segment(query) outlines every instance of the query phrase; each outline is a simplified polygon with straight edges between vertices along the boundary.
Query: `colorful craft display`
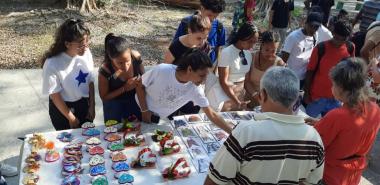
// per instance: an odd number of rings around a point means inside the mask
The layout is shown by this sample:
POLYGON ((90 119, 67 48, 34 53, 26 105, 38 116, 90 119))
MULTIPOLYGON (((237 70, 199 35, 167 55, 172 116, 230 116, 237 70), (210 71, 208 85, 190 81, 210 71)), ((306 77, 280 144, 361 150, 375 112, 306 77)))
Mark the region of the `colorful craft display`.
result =
POLYGON ((118 121, 114 120, 108 120, 105 122, 105 126, 108 127, 113 126, 118 124, 118 121))
POLYGON ((156 142, 158 142, 165 139, 165 140, 169 140, 173 139, 173 132, 169 131, 165 131, 157 129, 154 132, 153 137, 152 135, 152 140, 156 142))
POLYGON ((144 142, 145 140, 143 135, 130 134, 130 135, 125 136, 124 139, 124 145, 127 147, 132 147, 141 146, 144 142))
POLYGON ((104 133, 108 134, 111 133, 116 133, 117 132, 117 128, 113 126, 108 126, 110 127, 105 127, 104 129, 104 133))
POLYGON ((119 172, 121 173, 116 173, 115 176, 116 179, 118 179, 118 183, 121 184, 125 184, 134 182, 134 178, 133 176, 129 174, 124 172, 119 172))
POLYGON ((101 146, 91 146, 93 147, 89 147, 88 150, 89 154, 92 155, 103 155, 105 151, 104 150, 101 146))
POLYGON ((133 168, 137 168, 154 167, 157 160, 156 154, 154 154, 150 148, 143 148, 138 154, 138 155, 137 159, 132 162, 131 165, 133 168))
POLYGON ((169 155, 174 153, 178 153, 180 150, 180 145, 173 139, 171 140, 165 139, 160 141, 160 154, 163 155, 169 155))
POLYGON ((120 142, 112 142, 111 144, 110 142, 107 148, 112 151, 120 151, 124 149, 124 145, 120 142))
POLYGON ((85 129, 94 128, 95 126, 95 124, 91 122, 86 122, 82 124, 81 128, 85 129))
POLYGON ((122 152, 112 152, 110 156, 112 161, 115 162, 123 161, 127 160, 127 156, 122 152))
POLYGON ((121 140, 121 136, 119 134, 115 133, 110 133, 112 134, 107 134, 104 139, 109 142, 121 141, 119 140, 121 140))
POLYGON ((100 134, 100 130, 99 130, 95 128, 90 128, 88 129, 83 129, 82 134, 84 136, 92 137, 95 136, 99 136, 100 134))
POLYGON ((92 183, 90 184, 95 185, 108 185, 108 182, 107 177, 103 176, 104 175, 100 175, 98 176, 97 176, 92 179, 92 183))
POLYGON ((80 185, 80 181, 78 177, 75 175, 72 175, 65 177, 62 182, 61 185, 80 185))
POLYGON ((162 172, 162 176, 165 178, 170 179, 177 179, 181 178, 188 177, 191 172, 190 166, 189 165, 187 161, 183 158, 179 158, 174 164, 169 167, 165 168, 166 169, 162 172))
POLYGON ((53 162, 57 161, 60 157, 59 152, 57 152, 54 148, 54 142, 50 141, 46 143, 46 148, 47 150, 45 156, 45 161, 48 162, 53 162))

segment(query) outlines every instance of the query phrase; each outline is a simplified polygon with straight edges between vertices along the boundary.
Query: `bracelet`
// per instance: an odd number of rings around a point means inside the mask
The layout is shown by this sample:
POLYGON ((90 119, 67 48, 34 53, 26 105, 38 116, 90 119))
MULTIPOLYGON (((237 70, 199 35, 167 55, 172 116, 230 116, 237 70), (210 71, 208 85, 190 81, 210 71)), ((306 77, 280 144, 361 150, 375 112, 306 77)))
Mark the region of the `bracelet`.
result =
POLYGON ((141 110, 141 114, 142 113, 150 111, 147 109, 145 110, 141 110))

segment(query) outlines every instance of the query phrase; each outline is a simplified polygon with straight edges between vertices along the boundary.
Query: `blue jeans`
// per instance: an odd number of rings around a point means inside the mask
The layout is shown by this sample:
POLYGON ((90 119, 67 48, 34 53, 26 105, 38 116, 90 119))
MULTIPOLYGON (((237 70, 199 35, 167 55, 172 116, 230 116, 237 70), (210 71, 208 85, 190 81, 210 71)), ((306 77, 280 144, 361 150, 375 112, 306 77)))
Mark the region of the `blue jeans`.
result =
POLYGON ((322 117, 331 110, 336 108, 341 107, 341 102, 335 99, 329 98, 321 98, 314 101, 307 105, 306 109, 306 113, 310 116, 313 117, 317 117, 320 113, 322 117))
POLYGON ((137 119, 141 120, 141 111, 134 98, 130 98, 126 99, 118 99, 106 101, 103 102, 104 121, 111 120, 116 120, 120 122, 127 119, 130 121, 129 118, 131 118, 131 116, 135 116, 137 119))

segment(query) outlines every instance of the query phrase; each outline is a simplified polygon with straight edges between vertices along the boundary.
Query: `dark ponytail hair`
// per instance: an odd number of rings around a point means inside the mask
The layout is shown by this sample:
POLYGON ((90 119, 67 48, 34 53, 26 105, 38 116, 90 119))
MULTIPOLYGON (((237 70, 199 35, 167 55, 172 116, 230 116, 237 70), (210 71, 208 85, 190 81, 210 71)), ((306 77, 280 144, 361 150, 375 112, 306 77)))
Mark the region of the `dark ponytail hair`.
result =
POLYGON ((178 71, 182 71, 187 70, 188 67, 190 66, 194 71, 201 70, 207 68, 211 68, 212 66, 211 60, 209 56, 204 52, 198 49, 192 49, 179 58, 178 63, 177 69, 178 71))
POLYGON ((191 18, 188 24, 188 28, 190 29, 192 33, 203 32, 207 30, 209 31, 211 28, 211 23, 208 17, 205 17, 201 16, 199 11, 197 11, 191 18))
POLYGON ((251 39, 257 32, 258 34, 258 28, 254 25, 250 23, 244 23, 238 30, 237 32, 232 32, 230 37, 229 40, 229 44, 236 44, 239 40, 241 41, 245 41, 251 39))
POLYGON ((270 43, 274 42, 275 43, 280 42, 280 37, 278 33, 270 31, 266 31, 262 33, 261 34, 261 42, 262 44, 266 43, 270 43))
POLYGON ((130 49, 129 47, 126 39, 122 37, 116 36, 112 33, 109 33, 105 38, 105 44, 104 42, 105 48, 104 59, 104 63, 111 63, 112 60, 111 59, 119 56, 125 52, 126 51, 130 51, 130 49))
POLYGON ((69 18, 71 19, 68 19, 60 26, 56 32, 55 37, 54 43, 52 44, 50 48, 44 55, 41 60, 42 68, 47 58, 48 59, 55 56, 67 50, 66 45, 65 47, 65 42, 69 42, 78 41, 82 39, 85 35, 89 36, 90 35, 90 31, 83 21, 79 19, 69 18))

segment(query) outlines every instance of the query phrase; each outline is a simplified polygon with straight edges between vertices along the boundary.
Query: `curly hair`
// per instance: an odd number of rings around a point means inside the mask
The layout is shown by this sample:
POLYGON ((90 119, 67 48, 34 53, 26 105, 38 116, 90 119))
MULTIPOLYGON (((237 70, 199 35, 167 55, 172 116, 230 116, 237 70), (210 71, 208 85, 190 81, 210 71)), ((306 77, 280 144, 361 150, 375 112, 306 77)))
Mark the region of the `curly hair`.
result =
POLYGON ((200 0, 201 4, 205 9, 210 10, 215 13, 220 13, 224 11, 226 6, 226 4, 224 0, 200 0))

